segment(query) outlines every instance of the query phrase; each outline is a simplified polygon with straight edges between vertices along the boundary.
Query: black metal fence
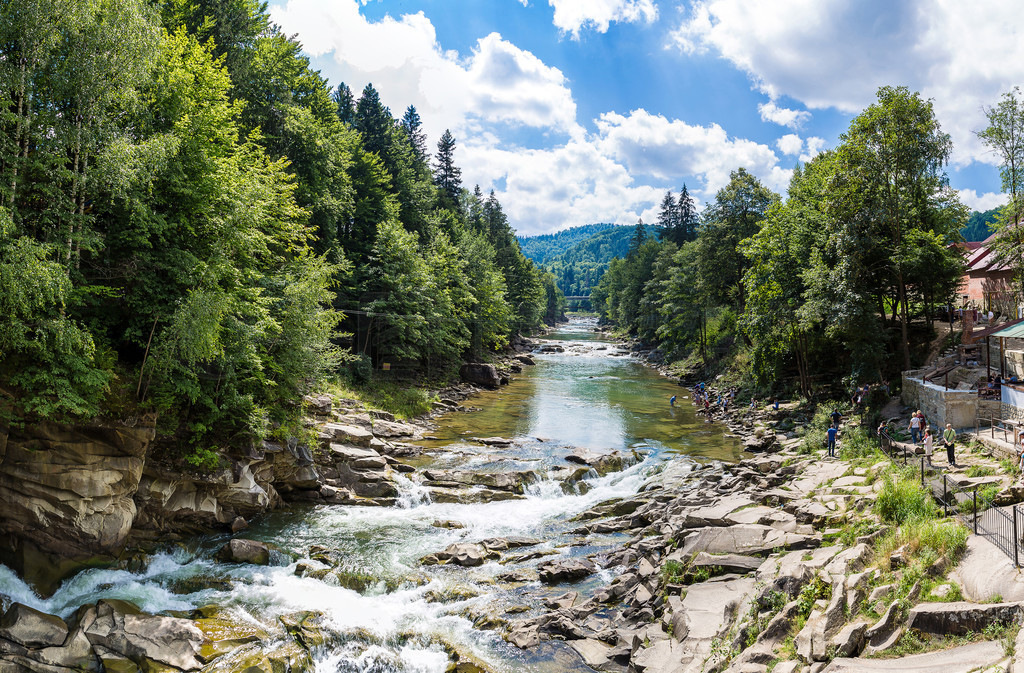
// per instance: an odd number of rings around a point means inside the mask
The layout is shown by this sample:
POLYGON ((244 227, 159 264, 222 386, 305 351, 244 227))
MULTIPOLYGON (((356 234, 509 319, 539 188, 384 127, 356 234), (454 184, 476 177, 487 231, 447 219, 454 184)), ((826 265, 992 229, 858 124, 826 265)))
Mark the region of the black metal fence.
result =
POLYGON ((919 474, 922 486, 929 488, 937 500, 942 504, 944 515, 954 516, 977 535, 984 537, 1000 549, 1019 567, 1024 559, 1024 546, 1022 542, 1022 527, 1024 523, 1024 512, 1018 511, 1019 505, 996 507, 988 497, 978 495, 977 485, 970 488, 963 488, 945 474, 937 474, 927 463, 927 457, 916 453, 914 445, 908 447, 891 436, 888 431, 882 430, 879 437, 880 448, 896 465, 918 468, 914 471, 919 474))

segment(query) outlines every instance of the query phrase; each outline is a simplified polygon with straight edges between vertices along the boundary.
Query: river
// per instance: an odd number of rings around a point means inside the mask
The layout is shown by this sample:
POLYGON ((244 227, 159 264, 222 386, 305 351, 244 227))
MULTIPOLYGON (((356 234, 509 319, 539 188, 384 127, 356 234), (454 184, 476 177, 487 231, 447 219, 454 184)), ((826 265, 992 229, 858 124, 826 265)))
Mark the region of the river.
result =
MULTIPOLYGON (((442 673, 446 668, 455 650, 498 671, 589 671, 571 651, 553 644, 524 652, 505 643, 494 631, 475 628, 472 620, 535 610, 541 597, 565 592, 566 585, 547 590, 534 581, 516 585, 494 580, 500 574, 537 564, 538 559, 504 565, 492 561, 476 568, 420 565, 419 558, 454 543, 510 535, 542 538, 545 542, 535 549, 565 556, 599 555, 627 539, 620 534, 577 536, 571 518, 605 500, 633 496, 666 459, 736 461, 741 455, 738 442, 724 435, 722 428, 699 419, 681 388, 599 338, 592 321, 579 320, 550 333, 544 342, 564 348, 564 352, 536 354, 537 366, 525 368, 510 385, 466 400, 480 411, 450 414, 441 419, 416 466, 495 471, 528 469, 543 475, 578 446, 594 452, 635 451, 639 461, 620 472, 588 478, 584 486, 565 491, 560 482, 542 478, 528 488, 526 499, 474 504, 432 503, 414 479, 402 479, 401 505, 393 508, 322 506, 291 509, 270 515, 245 532, 245 537, 269 542, 302 559, 314 544, 340 551, 347 569, 373 580, 360 592, 295 574, 296 563, 267 567, 221 564, 212 557, 225 538, 204 539, 152 557, 145 571, 87 570, 69 580, 49 599, 40 599, 9 570, 0 565, 0 592, 41 610, 67 617, 79 606, 105 597, 131 600, 146 612, 186 615, 201 606, 219 605, 220 615, 266 633, 263 644, 250 644, 214 663, 210 670, 227 669, 249 652, 283 636, 274 626, 281 615, 303 610, 323 611, 332 646, 318 650, 318 672, 442 673), (485 446, 468 438, 494 436, 515 440, 509 447, 485 446), (435 527, 437 520, 460 522, 462 529, 435 527), (674 410, 667 402, 674 393, 681 398, 674 410)), ((583 588, 608 583, 614 575, 605 570, 577 585, 583 588)))

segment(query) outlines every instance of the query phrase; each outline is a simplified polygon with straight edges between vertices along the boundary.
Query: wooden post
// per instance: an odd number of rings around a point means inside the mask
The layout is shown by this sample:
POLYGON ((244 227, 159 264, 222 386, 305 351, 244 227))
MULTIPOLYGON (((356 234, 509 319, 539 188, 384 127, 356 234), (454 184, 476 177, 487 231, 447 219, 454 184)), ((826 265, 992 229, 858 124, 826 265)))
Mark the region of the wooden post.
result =
POLYGON ((1004 337, 1000 336, 1000 368, 1001 378, 1005 379, 1005 358, 1004 337))

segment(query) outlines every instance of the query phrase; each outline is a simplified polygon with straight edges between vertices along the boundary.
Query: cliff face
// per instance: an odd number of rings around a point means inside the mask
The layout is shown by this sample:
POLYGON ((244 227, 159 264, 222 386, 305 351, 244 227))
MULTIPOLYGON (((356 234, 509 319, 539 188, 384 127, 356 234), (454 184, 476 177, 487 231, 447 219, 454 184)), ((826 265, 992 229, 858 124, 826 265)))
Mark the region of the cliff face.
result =
POLYGON ((54 575, 63 575, 84 563, 117 554, 122 548, 132 527, 137 511, 134 499, 143 471, 147 448, 156 434, 152 423, 143 423, 135 427, 90 425, 66 426, 45 421, 23 428, 0 429, 0 559, 44 590, 54 575))
POLYGON ((329 397, 308 399, 311 411, 310 423, 318 428, 321 447, 315 452, 293 441, 283 445, 266 442, 237 457, 222 456, 222 467, 204 476, 173 471, 146 457, 157 449, 153 420, 132 427, 93 425, 67 426, 45 421, 21 428, 0 428, 0 562, 11 567, 43 594, 51 594, 62 580, 87 565, 111 563, 124 551, 126 543, 165 542, 181 536, 229 529, 233 525, 291 501, 331 504, 393 505, 397 494, 390 454, 415 449, 390 440, 415 436, 421 428, 395 422, 379 412, 376 418, 356 407, 335 411, 329 397))

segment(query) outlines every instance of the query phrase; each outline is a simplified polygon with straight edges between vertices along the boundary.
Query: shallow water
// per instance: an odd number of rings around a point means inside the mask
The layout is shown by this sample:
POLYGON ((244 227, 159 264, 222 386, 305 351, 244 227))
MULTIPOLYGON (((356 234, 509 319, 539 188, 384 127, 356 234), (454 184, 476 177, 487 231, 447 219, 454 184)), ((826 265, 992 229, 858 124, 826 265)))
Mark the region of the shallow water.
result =
MULTIPOLYGON (((196 540, 193 546, 154 557, 144 573, 91 569, 67 581, 51 599, 40 599, 12 573, 0 565, 0 592, 39 609, 67 616, 80 605, 106 597, 132 600, 147 612, 183 612, 211 604, 222 607, 235 621, 262 624, 268 631, 268 641, 281 636, 276 617, 300 610, 323 611, 330 631, 338 636, 333 647, 318 653, 318 671, 441 673, 449 663, 448 649, 470 654, 499 671, 588 671, 578 657, 557 644, 523 652, 504 643, 494 632, 473 629, 472 617, 486 610, 500 616, 511 606, 527 606, 526 617, 539 608, 538 595, 558 595, 571 588, 564 585, 548 590, 534 583, 518 587, 495 584, 495 575, 539 563, 537 559, 520 564, 490 562, 476 568, 419 565, 419 558, 456 542, 515 535, 545 539, 539 548, 567 556, 598 554, 622 543, 622 535, 592 536, 584 540, 572 534, 572 517, 608 499, 632 496, 665 459, 734 461, 741 456, 739 444, 696 416, 682 389, 601 340, 592 322, 576 322, 549 335, 545 342, 562 346, 566 352, 534 355, 538 365, 525 369, 510 385, 466 401, 482 411, 450 414, 440 421, 433 440, 422 442, 428 453, 420 464, 486 471, 530 468, 542 477, 529 488, 525 499, 481 504, 432 504, 420 484, 403 478, 401 506, 392 508, 317 506, 272 513, 244 534, 304 558, 312 544, 339 550, 348 570, 371 576, 377 581, 362 592, 295 575, 295 563, 267 568, 216 563, 211 557, 224 538, 196 540), (577 446, 597 452, 636 450, 638 462, 617 473, 588 479, 586 493, 564 491, 560 483, 543 478, 547 467, 566 464, 563 459, 577 446), (510 447, 483 446, 470 438, 494 436, 514 439, 510 447), (190 578, 214 579, 209 588, 180 594, 190 578), (456 520, 466 527, 454 530, 432 526, 435 520, 456 520), (680 397, 675 410, 667 403, 673 393, 680 397)), ((577 585, 580 589, 609 582, 615 575, 605 570, 577 585)))

